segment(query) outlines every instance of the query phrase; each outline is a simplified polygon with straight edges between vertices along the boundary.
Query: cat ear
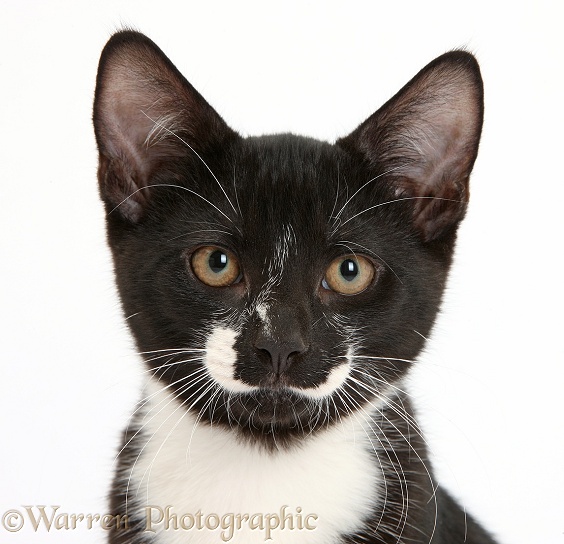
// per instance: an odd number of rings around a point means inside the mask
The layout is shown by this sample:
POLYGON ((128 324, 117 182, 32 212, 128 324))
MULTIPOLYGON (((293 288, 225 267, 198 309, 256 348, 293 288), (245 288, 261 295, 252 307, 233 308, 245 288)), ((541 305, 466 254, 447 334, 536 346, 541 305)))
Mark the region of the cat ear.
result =
POLYGON ((377 172, 386 176, 392 184, 398 198, 413 199, 413 222, 425 242, 439 238, 457 224, 464 216, 469 196, 468 181, 477 153, 483 118, 483 87, 478 64, 472 55, 463 51, 452 51, 434 60, 420 72, 398 93, 347 137, 339 140, 337 144, 368 161, 377 172))
POLYGON ((133 31, 120 31, 111 38, 102 52, 98 71, 94 105, 94 126, 99 152, 99 165, 98 176, 102 198, 129 220, 135 222, 142 217, 151 194, 152 179, 156 171, 168 162, 191 153, 196 156, 221 144, 225 139, 236 135, 195 89, 186 80, 158 47, 144 35, 133 31))

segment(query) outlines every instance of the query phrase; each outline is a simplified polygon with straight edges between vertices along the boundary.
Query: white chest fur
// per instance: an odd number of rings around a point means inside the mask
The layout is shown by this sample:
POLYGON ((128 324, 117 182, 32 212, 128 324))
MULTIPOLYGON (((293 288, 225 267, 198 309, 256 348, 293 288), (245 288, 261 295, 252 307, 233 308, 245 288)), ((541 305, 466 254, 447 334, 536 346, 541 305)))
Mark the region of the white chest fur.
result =
POLYGON ((129 486, 129 502, 141 506, 143 519, 155 519, 150 528, 158 534, 157 542, 166 544, 185 543, 206 544, 224 542, 251 544, 268 541, 283 544, 332 544, 340 534, 358 529, 376 502, 381 472, 370 451, 371 445, 365 431, 357 420, 348 421, 305 439, 300 447, 287 451, 270 454, 236 440, 233 433, 224 429, 196 423, 196 418, 185 410, 154 382, 150 381, 147 390, 150 400, 145 407, 143 436, 147 441, 132 471, 129 486))

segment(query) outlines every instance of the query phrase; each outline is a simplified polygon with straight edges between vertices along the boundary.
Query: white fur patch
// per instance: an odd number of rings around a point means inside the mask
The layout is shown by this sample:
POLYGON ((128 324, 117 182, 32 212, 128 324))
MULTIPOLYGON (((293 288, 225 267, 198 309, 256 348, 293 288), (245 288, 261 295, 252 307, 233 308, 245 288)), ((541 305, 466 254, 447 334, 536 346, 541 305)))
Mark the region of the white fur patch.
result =
POLYGON ((349 346, 346 356, 346 362, 336 367, 332 368, 326 380, 317 387, 309 388, 299 388, 291 387, 292 391, 307 397, 314 399, 321 399, 329 396, 345 383, 346 380, 350 373, 353 356, 353 347, 349 346))
MULTIPOLYGON (((233 329, 226 327, 220 326, 213 329, 206 342, 204 362, 210 376, 226 390, 233 393, 242 393, 256 391, 258 387, 249 385, 234 378, 234 371, 237 355, 233 347, 237 337, 237 332, 233 329)), ((352 358, 352 347, 349 347, 346 357, 346 363, 333 368, 325 381, 317 387, 307 388, 289 387, 294 392, 312 399, 321 399, 327 397, 344 384, 350 373, 352 358)), ((270 327, 270 322, 268 318, 268 304, 259 304, 255 309, 266 327, 270 327)))
POLYGON ((257 304, 256 311, 264 326, 264 331, 265 329, 266 334, 272 334, 272 326, 269 315, 268 313, 270 309, 268 303, 262 302, 257 304))
POLYGON ((204 360, 204 364, 212 378, 229 392, 245 392, 254 391, 258 388, 246 384, 241 381, 234 378, 234 371, 237 355, 234 346, 237 336, 237 332, 233 329, 226 327, 219 326, 214 327, 206 342, 204 360))
POLYGON ((275 244, 273 255, 269 265, 269 270, 270 280, 276 283, 280 281, 285 264, 291 253, 297 254, 296 251, 296 238, 294 230, 291 224, 283 225, 281 234, 278 240, 275 244))
POLYGON ((321 383, 319 386, 311 388, 301 388, 291 387, 290 389, 295 392, 313 399, 321 399, 330 395, 343 385, 350 372, 350 364, 345 363, 337 367, 334 367, 330 372, 325 382, 321 383))
MULTIPOLYGON (((364 429, 357 418, 346 418, 331 428, 303 438, 300 446, 291 450, 269 454, 247 443, 236 440, 234 433, 221 427, 198 424, 194 415, 180 408, 177 401, 170 401, 168 391, 163 391, 156 381, 149 379, 146 392, 149 399, 145 411, 143 435, 148 439, 133 469, 130 487, 130 502, 146 520, 146 505, 154 506, 153 515, 158 520, 159 508, 164 511, 168 505, 171 513, 180 517, 186 514, 216 515, 220 518, 228 514, 241 515, 279 514, 285 505, 287 513, 293 515, 295 529, 275 527, 270 534, 276 544, 330 544, 338 541, 338 534, 357 531, 377 501, 382 472, 370 451, 372 447, 364 429), (304 518, 309 515, 309 523, 314 529, 297 529, 297 512, 304 518)), ((153 524, 158 536, 155 541, 160 544, 206 544, 221 542, 221 529, 185 530, 181 528, 162 531, 164 521, 153 524)), ((241 544, 258 544, 267 541, 266 528, 251 528, 248 523, 242 523, 241 528, 225 541, 241 544)))

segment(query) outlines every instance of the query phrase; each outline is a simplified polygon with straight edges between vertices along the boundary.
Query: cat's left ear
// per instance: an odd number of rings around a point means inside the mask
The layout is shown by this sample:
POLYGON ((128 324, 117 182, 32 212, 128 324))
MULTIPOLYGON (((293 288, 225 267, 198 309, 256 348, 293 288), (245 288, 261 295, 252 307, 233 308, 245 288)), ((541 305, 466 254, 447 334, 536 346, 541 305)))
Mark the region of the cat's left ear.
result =
POLYGON ((423 69, 399 92, 348 136, 337 141, 337 144, 370 163, 371 167, 391 183, 398 199, 413 199, 413 220, 415 226, 425 243, 437 239, 453 229, 464 216, 469 196, 468 184, 471 171, 477 155, 483 119, 483 86, 478 63, 472 55, 463 51, 453 51, 436 59, 423 69))

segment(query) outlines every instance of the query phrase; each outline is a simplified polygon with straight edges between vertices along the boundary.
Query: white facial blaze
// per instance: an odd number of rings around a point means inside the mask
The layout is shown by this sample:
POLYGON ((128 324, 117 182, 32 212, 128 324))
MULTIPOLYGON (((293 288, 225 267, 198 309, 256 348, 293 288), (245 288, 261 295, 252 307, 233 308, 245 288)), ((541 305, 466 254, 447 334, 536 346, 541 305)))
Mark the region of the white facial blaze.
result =
POLYGON ((280 281, 286 263, 289 258, 291 253, 297 254, 296 243, 296 238, 294 230, 291 224, 282 226, 282 231, 279 238, 275 244, 274 252, 269 264, 268 271, 270 276, 269 281, 276 283, 280 281))
POLYGON ((256 311, 264 326, 264 329, 267 334, 272 334, 272 326, 269 315, 268 313, 270 309, 268 304, 264 303, 259 303, 256 307, 256 311))
POLYGON ((237 331, 227 327, 219 326, 213 328, 211 333, 207 339, 205 348, 204 363, 211 377, 215 380, 227 390, 233 393, 254 391, 257 388, 248 385, 239 380, 235 379, 234 375, 237 356, 234 346, 237 336, 237 331))

